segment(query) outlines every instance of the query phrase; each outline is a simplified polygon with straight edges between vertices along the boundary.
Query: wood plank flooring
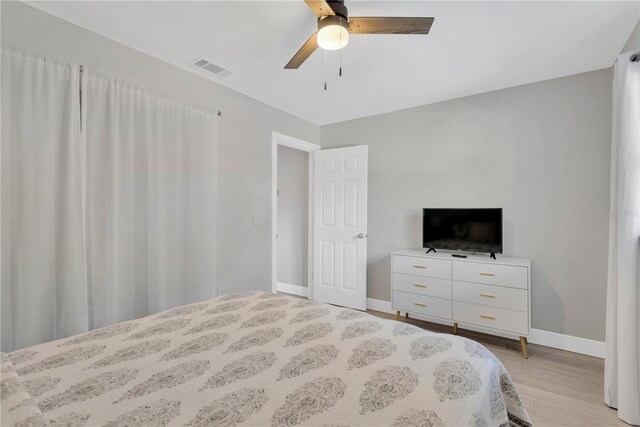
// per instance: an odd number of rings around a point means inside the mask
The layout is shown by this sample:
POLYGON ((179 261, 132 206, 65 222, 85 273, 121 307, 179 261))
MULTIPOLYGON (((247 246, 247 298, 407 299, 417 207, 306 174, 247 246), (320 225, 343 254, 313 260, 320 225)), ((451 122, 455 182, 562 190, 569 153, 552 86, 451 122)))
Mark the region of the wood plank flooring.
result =
MULTIPOLYGON (((529 359, 524 359, 521 354, 519 342, 466 330, 459 328, 459 335, 478 341, 492 351, 501 361, 508 371, 528 411, 534 426, 548 427, 563 426, 569 427, 576 426, 629 426, 617 418, 617 412, 603 404, 603 393, 604 361, 601 359, 533 344, 528 345, 529 359)), ((402 316, 401 321, 407 322, 428 330, 440 333, 452 333, 451 327, 413 319, 406 319, 402 316)), ((367 310, 370 314, 384 318, 395 318, 394 315, 375 311, 367 310)))

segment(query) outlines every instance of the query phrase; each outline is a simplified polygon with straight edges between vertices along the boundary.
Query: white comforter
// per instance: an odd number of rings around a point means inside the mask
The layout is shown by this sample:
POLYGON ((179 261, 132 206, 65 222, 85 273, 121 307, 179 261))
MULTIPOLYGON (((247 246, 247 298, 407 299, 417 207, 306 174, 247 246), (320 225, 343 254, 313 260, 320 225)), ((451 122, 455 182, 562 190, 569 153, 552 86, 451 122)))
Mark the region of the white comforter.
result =
POLYGON ((254 291, 217 298, 11 353, 3 358, 2 425, 58 425, 79 426, 186 425, 190 426, 273 425, 450 426, 530 425, 529 418, 504 366, 485 348, 472 340, 445 334, 435 334, 401 322, 382 319, 360 312, 300 299, 254 291))

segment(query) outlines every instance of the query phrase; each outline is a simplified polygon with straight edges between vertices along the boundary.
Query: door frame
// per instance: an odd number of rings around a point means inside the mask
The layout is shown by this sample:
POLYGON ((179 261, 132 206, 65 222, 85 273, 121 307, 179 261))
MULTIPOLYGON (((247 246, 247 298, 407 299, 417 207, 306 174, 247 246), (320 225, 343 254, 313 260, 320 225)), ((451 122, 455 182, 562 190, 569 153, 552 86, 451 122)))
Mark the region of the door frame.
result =
POLYGON ((314 160, 313 152, 321 149, 320 145, 315 144, 277 132, 272 132, 272 144, 271 157, 272 163, 271 184, 271 204, 272 208, 271 217, 271 289, 273 293, 279 291, 312 298, 313 268, 313 191, 314 187, 313 178, 313 172, 314 160), (307 260, 308 265, 307 284, 306 293, 303 287, 283 283, 279 284, 277 281, 277 248, 278 212, 277 208, 278 204, 278 164, 277 160, 278 146, 283 146, 295 149, 309 153, 308 159, 309 165, 308 170, 309 174, 308 203, 308 237, 307 260))

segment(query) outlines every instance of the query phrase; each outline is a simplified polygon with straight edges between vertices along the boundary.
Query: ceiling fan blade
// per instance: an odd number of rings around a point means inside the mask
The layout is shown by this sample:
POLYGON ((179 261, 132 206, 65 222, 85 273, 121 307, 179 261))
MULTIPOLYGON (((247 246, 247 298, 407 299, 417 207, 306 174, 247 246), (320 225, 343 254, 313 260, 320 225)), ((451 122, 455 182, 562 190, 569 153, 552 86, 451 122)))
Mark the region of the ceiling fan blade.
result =
POLYGON ((284 68, 287 69, 295 69, 299 68, 306 59, 316 50, 318 46, 317 39, 317 32, 311 36, 286 65, 284 68))
POLYGON ((329 5, 325 0, 305 0, 305 2, 309 8, 313 11, 314 14, 319 17, 325 16, 336 15, 332 9, 329 5))
POLYGON ((349 21, 349 33, 354 34, 428 34, 435 18, 431 17, 352 17, 349 21))

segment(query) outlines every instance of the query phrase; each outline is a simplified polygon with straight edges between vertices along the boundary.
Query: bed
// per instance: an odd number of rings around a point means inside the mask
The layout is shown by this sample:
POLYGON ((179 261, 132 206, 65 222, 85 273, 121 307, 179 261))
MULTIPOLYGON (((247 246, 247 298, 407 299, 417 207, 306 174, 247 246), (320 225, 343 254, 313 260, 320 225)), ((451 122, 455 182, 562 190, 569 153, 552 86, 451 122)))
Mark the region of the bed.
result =
POLYGON ((239 425, 264 426, 315 425, 403 426, 454 426, 531 425, 525 408, 505 368, 491 352, 474 341, 453 335, 432 333, 409 324, 375 317, 366 313, 287 296, 254 291, 219 297, 67 338, 2 355, 2 426, 123 426, 146 425, 226 426, 239 425))

